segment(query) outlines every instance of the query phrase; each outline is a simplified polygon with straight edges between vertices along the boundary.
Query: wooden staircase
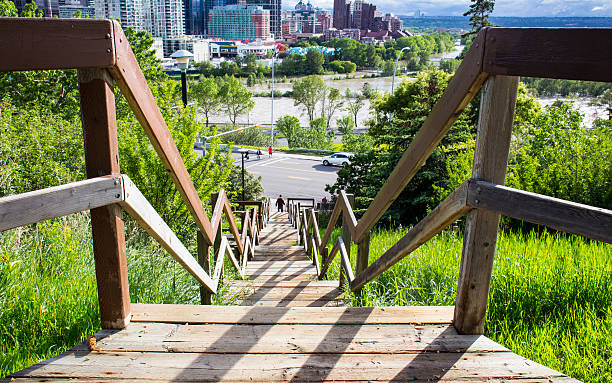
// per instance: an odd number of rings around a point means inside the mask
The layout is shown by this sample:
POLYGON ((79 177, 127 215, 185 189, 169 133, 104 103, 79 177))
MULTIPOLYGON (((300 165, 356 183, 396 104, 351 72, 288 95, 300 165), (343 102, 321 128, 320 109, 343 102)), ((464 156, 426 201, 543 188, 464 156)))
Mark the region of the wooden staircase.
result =
POLYGON ((345 304, 337 281, 318 281, 314 267, 302 248, 295 245, 298 232, 288 223, 286 213, 271 214, 271 223, 261 233, 260 246, 256 247, 255 258, 248 265, 248 280, 228 281, 232 289, 243 296, 237 306, 218 306, 132 304, 132 321, 124 330, 102 330, 95 335, 96 345, 92 348, 86 341, 58 356, 16 373, 0 381, 31 382, 69 381, 74 382, 108 381, 121 382, 134 380, 152 382, 251 381, 267 382, 280 381, 303 382, 396 381, 429 382, 571 382, 575 380, 515 354, 482 335, 459 335, 452 324, 453 307, 331 307, 345 304))
POLYGON ((253 306, 304 307, 340 306, 344 305, 343 295, 339 287, 338 281, 319 281, 317 277, 317 271, 312 261, 306 255, 304 248, 300 246, 295 246, 297 237, 297 230, 290 224, 286 213, 277 212, 270 215, 270 223, 261 233, 260 245, 255 248, 255 258, 247 264, 248 281, 231 281, 232 291, 242 297, 239 301, 240 305, 253 306))

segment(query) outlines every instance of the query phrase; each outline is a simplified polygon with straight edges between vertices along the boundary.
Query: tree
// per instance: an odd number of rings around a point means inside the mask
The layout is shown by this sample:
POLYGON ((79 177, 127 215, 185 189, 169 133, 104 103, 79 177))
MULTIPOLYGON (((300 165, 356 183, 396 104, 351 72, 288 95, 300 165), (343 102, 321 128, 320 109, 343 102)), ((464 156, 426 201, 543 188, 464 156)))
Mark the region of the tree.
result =
POLYGON ((468 33, 464 36, 477 34, 482 28, 491 25, 488 19, 490 15, 493 11, 495 3, 494 0, 472 0, 470 5, 469 10, 464 13, 463 16, 470 16, 470 24, 472 27, 472 31, 468 33))
POLYGON ((336 111, 342 108, 344 101, 338 89, 330 87, 331 88, 327 88, 326 95, 322 104, 322 117, 325 118, 326 123, 326 127, 329 128, 331 120, 336 111))
POLYGON ((349 89, 347 89, 347 93, 346 91, 345 97, 347 101, 346 108, 354 117, 354 122, 357 127, 358 123, 357 119, 359 111, 363 108, 364 104, 364 100, 362 96, 360 95, 353 99, 351 99, 351 95, 349 89))
POLYGON ((18 17, 18 12, 15 6, 15 3, 11 1, 7 0, 0 0, 0 16, 7 17, 18 17))
POLYGON ((323 63, 325 62, 324 57, 322 52, 317 49, 312 48, 307 51, 305 58, 305 72, 308 74, 319 74, 323 72, 323 63))
POLYGON ((285 115, 277 120, 276 125, 277 130, 286 137, 288 141, 288 145, 291 147, 296 147, 299 133, 301 127, 299 119, 293 116, 285 115))
POLYGON ((305 108, 310 123, 315 117, 316 104, 322 99, 327 87, 319 75, 310 75, 309 76, 296 80, 293 86, 292 96, 294 100, 294 106, 301 105, 305 108))
POLYGON ((337 126, 338 131, 344 135, 348 134, 353 133, 355 125, 352 116, 346 116, 336 120, 337 126))
POLYGON ((233 76, 229 76, 225 75, 220 81, 219 88, 219 97, 223 108, 234 125, 238 116, 250 112, 254 106, 254 102, 252 99, 252 93, 237 79, 233 76))
POLYGON ((192 99, 195 99, 199 110, 204 113, 206 120, 206 127, 209 127, 209 114, 220 108, 220 104, 218 83, 212 78, 202 77, 199 81, 191 85, 189 89, 192 99))
MULTIPOLYGON (((336 183, 325 188, 333 195, 342 189, 357 196, 360 207, 366 207, 374 198, 423 124, 444 90, 451 76, 441 71, 420 72, 415 81, 404 81, 396 88, 394 93, 374 102, 374 108, 379 118, 370 122, 368 133, 373 142, 354 143, 344 140, 348 144, 358 148, 372 144, 372 150, 362 153, 358 153, 354 156, 350 165, 339 171, 336 183)), ((383 216, 383 222, 388 223, 392 222, 412 225, 425 216, 430 209, 435 207, 444 196, 436 194, 436 188, 448 186, 450 176, 446 167, 449 158, 443 148, 467 142, 473 138, 475 129, 468 124, 467 113, 463 113, 451 127, 448 133, 419 171, 383 216)))

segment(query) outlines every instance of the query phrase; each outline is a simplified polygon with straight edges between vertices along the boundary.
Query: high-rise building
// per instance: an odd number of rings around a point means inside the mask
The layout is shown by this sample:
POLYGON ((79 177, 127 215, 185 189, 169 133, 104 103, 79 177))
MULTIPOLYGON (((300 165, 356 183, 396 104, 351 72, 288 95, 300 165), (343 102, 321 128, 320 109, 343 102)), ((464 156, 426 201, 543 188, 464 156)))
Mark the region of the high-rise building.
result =
POLYGON ((334 0, 333 17, 333 27, 338 30, 341 30, 347 28, 347 5, 346 0, 334 0))
POLYGON ((184 0, 185 20, 185 33, 189 35, 206 35, 206 29, 207 18, 208 13, 206 7, 206 3, 210 2, 210 0, 184 0))
POLYGON ((282 36, 281 29, 281 0, 246 0, 246 5, 256 5, 261 6, 264 10, 268 10, 270 14, 270 32, 273 34, 274 38, 279 38, 282 36))
POLYGON ((369 30, 373 29, 374 18, 376 13, 376 6, 372 4, 367 3, 363 3, 362 8, 360 24, 360 29, 364 30, 368 29, 369 30))
MULTIPOLYGON (((60 0, 37 0, 37 7, 43 11, 45 17, 59 16, 59 10, 60 0)), ((11 2, 15 3, 15 6, 20 15, 26 4, 30 3, 34 0, 15 0, 11 2)))
POLYGON ((145 29, 144 20, 144 6, 143 2, 147 2, 149 0, 94 0, 95 15, 100 18, 115 19, 120 20, 123 28, 131 26, 138 30, 142 30, 145 29))
POLYGON ((260 6, 237 4, 234 5, 216 6, 209 11, 208 32, 208 37, 229 40, 245 40, 268 39, 271 33, 271 17, 269 11, 260 6))

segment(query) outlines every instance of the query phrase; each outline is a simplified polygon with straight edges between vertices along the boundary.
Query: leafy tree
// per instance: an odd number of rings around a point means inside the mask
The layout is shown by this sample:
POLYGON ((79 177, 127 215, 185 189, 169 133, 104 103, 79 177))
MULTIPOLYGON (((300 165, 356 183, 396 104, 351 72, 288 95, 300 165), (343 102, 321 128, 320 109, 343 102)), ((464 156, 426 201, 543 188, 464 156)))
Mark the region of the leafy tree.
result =
MULTIPOLYGON (((264 190, 261 182, 263 177, 253 175, 252 173, 245 169, 245 199, 251 201, 261 200, 263 196, 264 190)), ((235 166, 231 166, 231 171, 229 177, 229 184, 226 190, 230 199, 242 199, 242 170, 241 166, 235 166)))
MULTIPOLYGON (((227 134, 220 137, 223 142, 231 142, 238 145, 244 145, 262 147, 267 147, 270 142, 270 137, 263 132, 261 128, 255 127, 250 127, 237 132, 227 134)), ((228 124, 228 125, 220 129, 221 132, 233 130, 239 128, 234 125, 228 124)))
POLYGON ((305 56, 305 68, 307 74, 321 74, 323 71, 324 56, 323 56, 322 52, 317 49, 308 49, 308 50, 305 56))
POLYGON ((596 106, 604 106, 608 113, 608 120, 612 120, 612 89, 606 89, 601 96, 593 100, 592 104, 596 106))
MULTIPOLYGON (((376 195, 426 119, 448 83, 450 76, 440 71, 430 71, 419 74, 415 81, 404 81, 396 89, 393 95, 387 95, 374 103, 374 109, 379 117, 371 122, 368 133, 372 140, 372 150, 362 153, 357 153, 348 167, 339 171, 336 184, 326 186, 326 190, 335 195, 340 188, 357 196, 358 210, 366 207, 376 195)), ((444 148, 468 141, 473 138, 474 130, 467 122, 466 113, 463 113, 453 125, 439 147, 432 154, 412 180, 384 215, 383 222, 393 222, 405 224, 415 223, 427 214, 428 210, 435 207, 442 197, 436 194, 436 187, 443 187, 449 183, 449 175, 446 165, 450 157, 445 153, 444 148)))
POLYGON ((327 88, 320 76, 314 75, 310 75, 304 78, 296 80, 293 86, 292 96, 294 100, 294 105, 302 105, 305 109, 310 123, 315 117, 315 112, 316 106, 323 96, 323 95, 327 88))
POLYGON ((191 95, 190 97, 195 100, 198 108, 206 116, 206 127, 209 127, 209 114, 219 109, 220 104, 219 93, 219 88, 217 83, 213 78, 201 77, 199 81, 191 85, 189 89, 191 95))
POLYGON ((488 18, 491 12, 492 13, 494 8, 495 2, 494 0, 472 0, 469 9, 462 16, 470 16, 470 24, 472 27, 472 31, 465 35, 475 35, 484 27, 491 25, 488 18))
POLYGON ((249 112, 254 108, 254 102, 252 99, 252 93, 246 89, 244 85, 234 77, 225 75, 219 82, 219 92, 218 92, 222 107, 225 111, 233 124, 235 125, 238 116, 249 112))
POLYGON ((360 95, 353 99, 351 97, 350 91, 347 89, 345 96, 347 102, 346 105, 346 109, 352 114, 354 118, 354 122, 357 127, 358 124, 357 119, 359 111, 364 107, 364 98, 360 95))
POLYGON ((439 66, 441 70, 445 71, 447 73, 451 74, 455 73, 461 62, 461 60, 455 59, 448 59, 440 61, 440 66, 439 66))
POLYGON ((393 60, 387 60, 383 63, 383 67, 382 74, 385 76, 392 76, 395 68, 395 64, 393 60))
POLYGON ((326 123, 326 127, 330 128, 329 127, 334 114, 340 109, 342 108, 344 101, 338 89, 331 87, 327 88, 323 99, 322 106, 322 117, 325 118, 326 123))
POLYGON ((300 133, 301 127, 299 119, 293 116, 285 115, 277 120, 276 127, 280 133, 284 135, 287 138, 289 147, 297 147, 298 137, 300 133))
POLYGON ((7 0, 0 0, 0 16, 7 17, 18 17, 18 12, 15 6, 15 3, 11 1, 7 0))
POLYGON ((348 134, 353 133, 355 126, 352 116, 346 116, 336 120, 337 124, 338 131, 342 134, 344 135, 348 134))
POLYGON ((343 135, 342 140, 343 150, 345 151, 357 153, 366 153, 372 149, 373 141, 372 137, 366 134, 354 134, 353 132, 343 135))

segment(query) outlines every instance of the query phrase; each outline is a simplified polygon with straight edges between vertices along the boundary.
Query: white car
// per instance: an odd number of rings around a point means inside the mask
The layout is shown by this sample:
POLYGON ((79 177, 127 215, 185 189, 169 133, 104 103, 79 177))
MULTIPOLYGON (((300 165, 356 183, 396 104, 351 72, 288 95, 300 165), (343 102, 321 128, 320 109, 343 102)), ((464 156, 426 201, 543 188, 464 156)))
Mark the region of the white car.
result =
POLYGON ((338 166, 346 166, 350 164, 351 163, 351 159, 353 155, 353 154, 350 153, 340 152, 339 153, 335 153, 329 156, 322 158, 322 164, 325 166, 335 165, 338 166))

